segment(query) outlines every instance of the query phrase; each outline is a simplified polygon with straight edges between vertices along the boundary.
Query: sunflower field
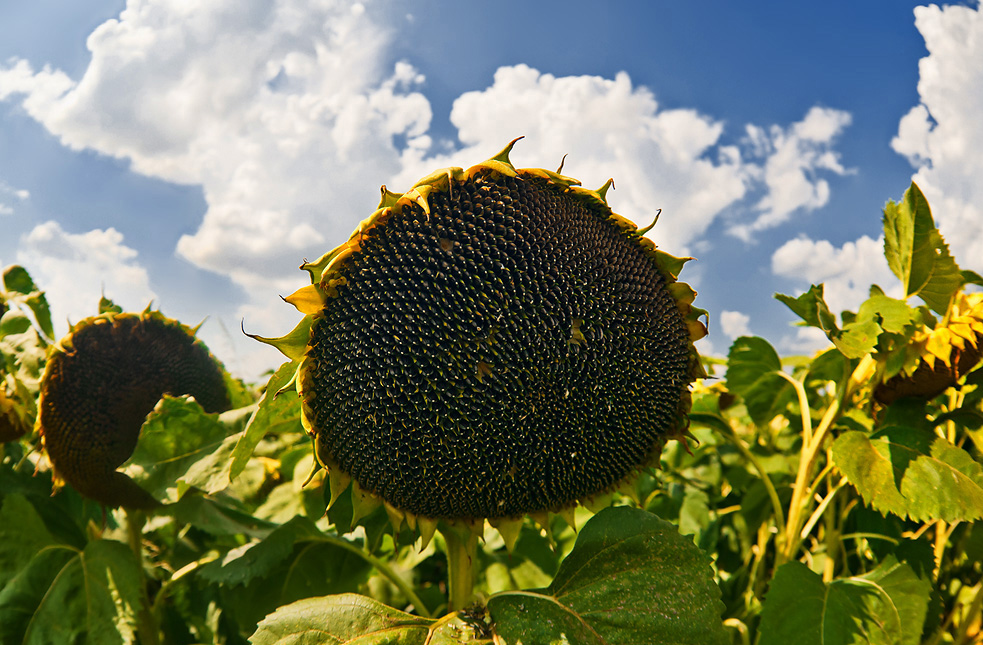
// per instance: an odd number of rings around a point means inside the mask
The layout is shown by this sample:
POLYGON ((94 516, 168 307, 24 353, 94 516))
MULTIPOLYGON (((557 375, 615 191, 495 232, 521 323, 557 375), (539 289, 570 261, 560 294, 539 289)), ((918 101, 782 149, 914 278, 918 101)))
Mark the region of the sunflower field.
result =
MULTIPOLYGON (((584 191, 561 173, 512 169, 505 150, 477 169, 434 174, 404 194, 384 193, 380 208, 343 247, 306 266, 312 284, 286 299, 304 315, 296 330, 269 342, 285 353, 285 362, 261 384, 245 384, 229 376, 189 328, 157 311, 125 312, 106 297, 62 339, 56 338, 44 289, 19 265, 4 268, 0 300, 0 644, 385 644, 894 645, 983 643, 983 477, 983 277, 958 267, 915 184, 883 210, 885 259, 899 283, 873 286, 857 311, 830 312, 820 283, 801 295, 775 297, 829 339, 829 348, 813 356, 782 356, 762 337, 738 337, 724 357, 700 357, 694 348, 707 313, 692 305, 694 292, 676 279, 685 260, 662 253, 631 224, 606 210, 603 191, 584 191), (426 324, 441 330, 471 314, 473 341, 372 357, 334 350, 344 339, 368 348, 361 331, 426 313, 426 300, 387 310, 348 266, 371 275, 370 245, 402 230, 410 241, 379 261, 389 266, 426 241, 420 227, 433 227, 434 260, 455 254, 461 268, 498 259, 458 211, 470 191, 518 211, 545 200, 550 218, 576 209, 584 237, 650 276, 626 287, 615 266, 594 262, 585 273, 627 304, 654 308, 672 320, 651 337, 600 313, 553 319, 595 297, 589 290, 525 292, 530 308, 495 309, 500 275, 554 275, 556 265, 510 255, 525 233, 508 217, 487 229, 504 251, 486 278, 466 287, 489 290, 487 298, 437 309, 426 324), (385 374, 435 369, 434 384, 461 362, 470 391, 441 386, 412 398, 401 381, 374 381, 351 366, 386 365, 385 374), (554 379, 566 385, 530 395, 524 375, 536 364, 537 383, 554 379), (495 406, 518 392, 541 407, 495 406), (524 446, 543 440, 536 462, 521 462, 524 446), (590 370, 590 392, 568 372, 590 370), (357 427, 353 445, 338 438, 357 427), (464 419, 444 435, 449 419, 464 419)), ((578 238, 546 240, 565 258, 576 257, 578 238)), ((461 295, 453 270, 427 281, 461 295)))

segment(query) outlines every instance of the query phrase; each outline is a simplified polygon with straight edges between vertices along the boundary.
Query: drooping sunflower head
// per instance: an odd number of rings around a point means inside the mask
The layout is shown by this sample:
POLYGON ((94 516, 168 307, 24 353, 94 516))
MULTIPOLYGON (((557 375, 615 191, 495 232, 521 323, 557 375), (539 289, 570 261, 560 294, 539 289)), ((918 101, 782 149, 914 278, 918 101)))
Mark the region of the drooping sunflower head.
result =
POLYGON ((219 412, 231 406, 225 371, 191 329, 148 308, 141 314, 109 312, 83 320, 72 327, 70 334, 51 348, 42 378, 37 425, 58 484, 68 483, 86 497, 112 507, 151 508, 160 503, 125 474, 116 470, 132 455, 145 419, 163 395, 192 394, 207 412, 219 412))
POLYGON ((264 339, 300 361, 298 384, 306 426, 314 437, 317 458, 329 471, 335 498, 351 479, 358 499, 384 502, 395 522, 433 524, 436 520, 505 523, 525 515, 563 511, 614 489, 657 460, 663 444, 686 431, 690 383, 703 372, 693 342, 707 333, 693 304, 694 291, 675 279, 685 260, 663 253, 630 222, 612 212, 604 199, 611 182, 596 191, 580 188, 576 180, 542 169, 515 169, 508 159, 512 143, 498 155, 467 170, 452 167, 430 174, 402 195, 383 190, 382 204, 342 245, 315 262, 303 264, 313 282, 286 299, 307 315, 296 330, 280 339, 264 339))
POLYGON ((916 397, 931 399, 945 391, 977 366, 983 356, 983 293, 961 293, 954 298, 945 320, 933 328, 925 327, 916 332, 910 343, 906 346, 902 365, 896 373, 885 379, 874 388, 874 398, 881 403, 888 404, 902 397, 916 397))

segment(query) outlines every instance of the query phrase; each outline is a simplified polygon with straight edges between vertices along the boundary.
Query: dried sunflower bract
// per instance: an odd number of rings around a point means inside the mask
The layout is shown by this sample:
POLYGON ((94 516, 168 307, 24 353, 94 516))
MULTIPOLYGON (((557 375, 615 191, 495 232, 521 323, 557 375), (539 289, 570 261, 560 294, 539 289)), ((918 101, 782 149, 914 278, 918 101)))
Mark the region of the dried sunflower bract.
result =
POLYGON ((664 442, 685 433, 690 383, 704 372, 692 342, 706 334, 690 286, 675 280, 685 260, 659 251, 634 224, 611 211, 604 197, 612 182, 595 191, 581 188, 574 179, 543 169, 515 169, 508 158, 514 141, 498 155, 469 169, 447 168, 425 177, 403 195, 384 190, 380 206, 343 244, 315 262, 303 264, 313 283, 285 299, 307 316, 293 332, 279 339, 259 338, 301 362, 297 381, 303 404, 304 423, 314 437, 317 459, 329 470, 333 498, 352 480, 357 499, 383 502, 396 524, 442 520, 507 522, 525 515, 560 512, 615 489, 644 467, 656 464, 664 442))

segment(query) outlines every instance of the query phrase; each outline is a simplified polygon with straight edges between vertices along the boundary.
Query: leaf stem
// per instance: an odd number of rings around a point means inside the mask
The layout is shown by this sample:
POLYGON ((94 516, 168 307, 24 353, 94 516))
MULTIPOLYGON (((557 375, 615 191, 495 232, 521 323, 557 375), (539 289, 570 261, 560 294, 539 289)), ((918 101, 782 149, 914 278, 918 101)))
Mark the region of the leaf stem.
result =
POLYGON ((876 365, 874 360, 868 353, 859 363, 849 378, 842 386, 837 396, 827 409, 809 442, 805 444, 793 490, 785 536, 784 550, 780 550, 776 555, 776 568, 793 557, 802 543, 797 538, 803 524, 803 515, 811 509, 811 499, 806 495, 813 468, 826 438, 834 422, 839 418, 842 407, 849 396, 873 375, 876 365))
POLYGON ((328 535, 321 535, 319 539, 346 550, 362 558, 380 572, 404 594, 419 615, 426 618, 433 618, 426 606, 410 585, 385 562, 377 558, 358 546, 343 539, 328 535))
POLYGON ((804 384, 782 370, 777 370, 777 374, 789 382, 796 391, 799 404, 803 433, 803 439, 804 445, 810 445, 812 441, 813 427, 812 429, 811 414, 807 394, 804 388, 804 384))

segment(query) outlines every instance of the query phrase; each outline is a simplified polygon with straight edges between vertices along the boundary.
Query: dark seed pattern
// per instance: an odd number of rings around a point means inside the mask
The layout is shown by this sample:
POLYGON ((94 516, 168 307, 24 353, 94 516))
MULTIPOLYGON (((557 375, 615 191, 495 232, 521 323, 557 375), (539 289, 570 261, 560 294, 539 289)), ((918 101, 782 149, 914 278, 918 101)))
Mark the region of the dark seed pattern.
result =
POLYGON ((312 412, 319 458, 351 475, 359 485, 401 510, 431 518, 462 519, 516 517, 529 512, 560 509, 612 487, 649 461, 676 427, 680 405, 690 382, 691 341, 681 314, 654 261, 633 238, 609 221, 607 208, 541 179, 484 174, 429 197, 430 214, 415 205, 393 214, 384 225, 373 227, 341 272, 348 281, 313 321, 304 396, 312 412))
POLYGON ((72 349, 54 353, 47 364, 43 378, 39 414, 45 448, 57 473, 82 494, 110 506, 151 507, 158 503, 126 475, 115 470, 133 454, 144 421, 163 394, 192 394, 207 412, 215 412, 228 409, 230 402, 222 371, 205 346, 183 326, 158 314, 135 315, 125 314, 110 320, 83 321, 65 343, 72 349))

